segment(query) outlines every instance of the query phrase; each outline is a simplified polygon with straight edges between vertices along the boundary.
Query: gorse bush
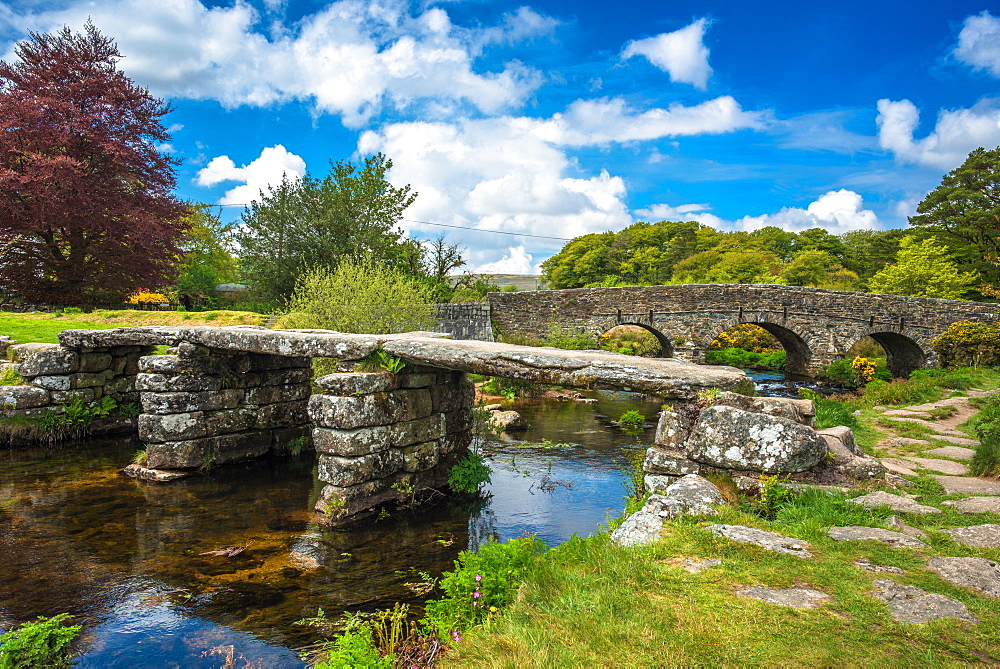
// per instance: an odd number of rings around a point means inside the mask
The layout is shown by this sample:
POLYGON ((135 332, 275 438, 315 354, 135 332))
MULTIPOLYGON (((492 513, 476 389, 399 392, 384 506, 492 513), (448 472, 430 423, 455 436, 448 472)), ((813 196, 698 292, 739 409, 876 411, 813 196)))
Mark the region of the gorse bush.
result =
POLYGON ((719 334, 710 345, 709 350, 732 348, 736 348, 755 353, 775 352, 782 349, 780 343, 768 332, 759 326, 749 323, 745 323, 734 327, 719 334))
POLYGON ((0 669, 25 669, 37 667, 70 667, 72 656, 71 644, 80 631, 80 626, 71 626, 62 624, 72 616, 67 613, 62 613, 50 618, 40 617, 34 622, 27 623, 0 635, 0 669))
POLYGON ((968 322, 959 322, 951 325, 939 337, 932 341, 932 347, 939 357, 940 364, 945 367, 968 366, 976 367, 1000 365, 1000 324, 987 324, 968 322))
POLYGON ((784 369, 786 360, 786 354, 784 350, 761 352, 757 352, 736 348, 708 349, 705 354, 706 364, 726 365, 741 368, 784 369))

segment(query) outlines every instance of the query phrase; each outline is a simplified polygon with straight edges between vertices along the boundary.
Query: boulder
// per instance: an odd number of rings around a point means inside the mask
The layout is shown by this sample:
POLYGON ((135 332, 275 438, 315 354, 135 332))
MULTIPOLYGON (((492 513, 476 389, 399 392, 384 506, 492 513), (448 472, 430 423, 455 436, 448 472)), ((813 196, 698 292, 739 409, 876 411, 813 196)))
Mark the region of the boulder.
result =
POLYGON ((676 476, 658 475, 648 474, 643 477, 644 487, 646 491, 655 494, 664 494, 667 488, 672 485, 677 481, 678 477, 676 476))
POLYGON ((32 343, 13 344, 9 348, 8 353, 13 361, 18 362, 24 362, 33 354, 40 351, 56 351, 61 349, 58 344, 30 342, 32 343))
POLYGON ((649 544, 658 539, 665 519, 684 515, 716 515, 716 511, 709 505, 726 504, 725 500, 714 485, 706 479, 693 474, 685 476, 665 489, 663 495, 652 495, 641 510, 628 517, 611 535, 611 541, 624 546, 636 546, 649 544))
POLYGON ((0 386, 0 412, 6 409, 25 409, 46 406, 50 401, 50 394, 48 390, 31 385, 21 385, 17 386, 0 386))
POLYGON ((187 470, 160 470, 147 468, 137 464, 130 464, 124 468, 123 472, 130 477, 157 482, 167 482, 190 476, 195 472, 187 470))
POLYGON ((707 465, 727 469, 758 471, 768 473, 805 471, 823 461, 827 450, 826 443, 809 427, 785 418, 750 412, 727 406, 712 406, 703 411, 686 443, 685 450, 689 458, 707 465))
MULTIPOLYGON (((22 362, 14 367, 21 376, 29 378, 40 376, 47 376, 72 373, 79 368, 79 357, 76 352, 61 349, 57 347, 53 349, 42 349, 31 354, 22 362)), ((18 345, 18 348, 25 345, 18 345)))
POLYGON ((689 434, 689 430, 679 413, 672 411, 665 410, 660 412, 654 439, 654 444, 670 448, 683 448, 685 442, 689 434))
POLYGON ((681 476, 689 474, 696 474, 700 471, 699 464, 685 457, 682 452, 670 451, 655 447, 647 449, 643 469, 646 473, 656 475, 681 476))
POLYGON ((717 403, 736 407, 747 411, 785 418, 801 424, 813 427, 815 423, 815 405, 813 400, 776 397, 753 397, 726 391, 718 394, 717 403))
POLYGON ((516 411, 495 411, 490 413, 490 417, 501 430, 506 432, 519 431, 523 431, 529 429, 529 425, 525 419, 516 411))

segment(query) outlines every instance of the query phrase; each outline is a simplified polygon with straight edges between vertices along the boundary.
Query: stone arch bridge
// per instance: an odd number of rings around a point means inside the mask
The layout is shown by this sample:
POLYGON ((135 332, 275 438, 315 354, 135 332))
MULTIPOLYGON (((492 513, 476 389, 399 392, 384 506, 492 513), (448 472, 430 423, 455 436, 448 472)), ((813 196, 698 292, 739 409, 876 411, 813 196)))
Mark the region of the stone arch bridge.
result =
POLYGON ((708 284, 555 290, 512 293, 490 293, 489 300, 496 334, 517 335, 545 339, 555 330, 584 331, 595 338, 618 325, 635 324, 652 332, 660 341, 663 354, 703 364, 706 350, 719 333, 739 324, 753 323, 770 332, 786 348, 788 372, 811 375, 844 356, 851 346, 865 336, 870 336, 886 350, 888 368, 897 376, 937 362, 930 343, 951 324, 959 321, 1000 322, 995 304, 773 285, 708 284))

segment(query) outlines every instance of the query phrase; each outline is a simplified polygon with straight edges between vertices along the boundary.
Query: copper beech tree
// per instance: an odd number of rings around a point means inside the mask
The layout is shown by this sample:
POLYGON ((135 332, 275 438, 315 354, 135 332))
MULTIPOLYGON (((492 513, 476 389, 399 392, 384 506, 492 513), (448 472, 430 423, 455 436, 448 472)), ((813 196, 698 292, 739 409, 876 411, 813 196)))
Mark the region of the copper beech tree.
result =
POLYGON ((16 62, 0 62, 0 288, 28 300, 62 304, 94 304, 118 301, 138 288, 156 288, 169 280, 179 253, 177 241, 186 228, 184 205, 171 195, 175 184, 174 161, 155 148, 169 137, 161 121, 170 108, 116 68, 121 55, 112 39, 105 37, 88 21, 82 33, 65 28, 53 34, 34 34, 16 46, 16 62))

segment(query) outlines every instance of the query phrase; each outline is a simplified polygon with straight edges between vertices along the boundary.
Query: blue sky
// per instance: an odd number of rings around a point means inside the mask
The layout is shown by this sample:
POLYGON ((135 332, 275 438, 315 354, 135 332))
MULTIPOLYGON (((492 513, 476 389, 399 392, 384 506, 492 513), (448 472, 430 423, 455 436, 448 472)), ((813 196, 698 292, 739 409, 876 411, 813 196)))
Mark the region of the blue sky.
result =
POLYGON ((178 196, 222 205, 226 219, 238 219, 241 207, 284 173, 325 175, 329 161, 384 151, 395 163, 390 179, 420 192, 403 225, 414 238, 441 235, 465 248, 471 270, 528 273, 563 245, 559 239, 622 228, 638 220, 698 220, 728 231, 773 225, 794 231, 819 226, 837 234, 852 229, 902 227, 920 199, 974 148, 1000 146, 1000 12, 980 2, 657 2, 606 3, 541 0, 530 4, 455 0, 418 4, 395 0, 377 2, 149 0, 54 1, 28 0, 0 4, 0 50, 9 61, 14 42, 34 31, 81 27, 88 16, 120 45, 125 73, 171 103, 172 140, 161 149, 179 158, 178 196))

